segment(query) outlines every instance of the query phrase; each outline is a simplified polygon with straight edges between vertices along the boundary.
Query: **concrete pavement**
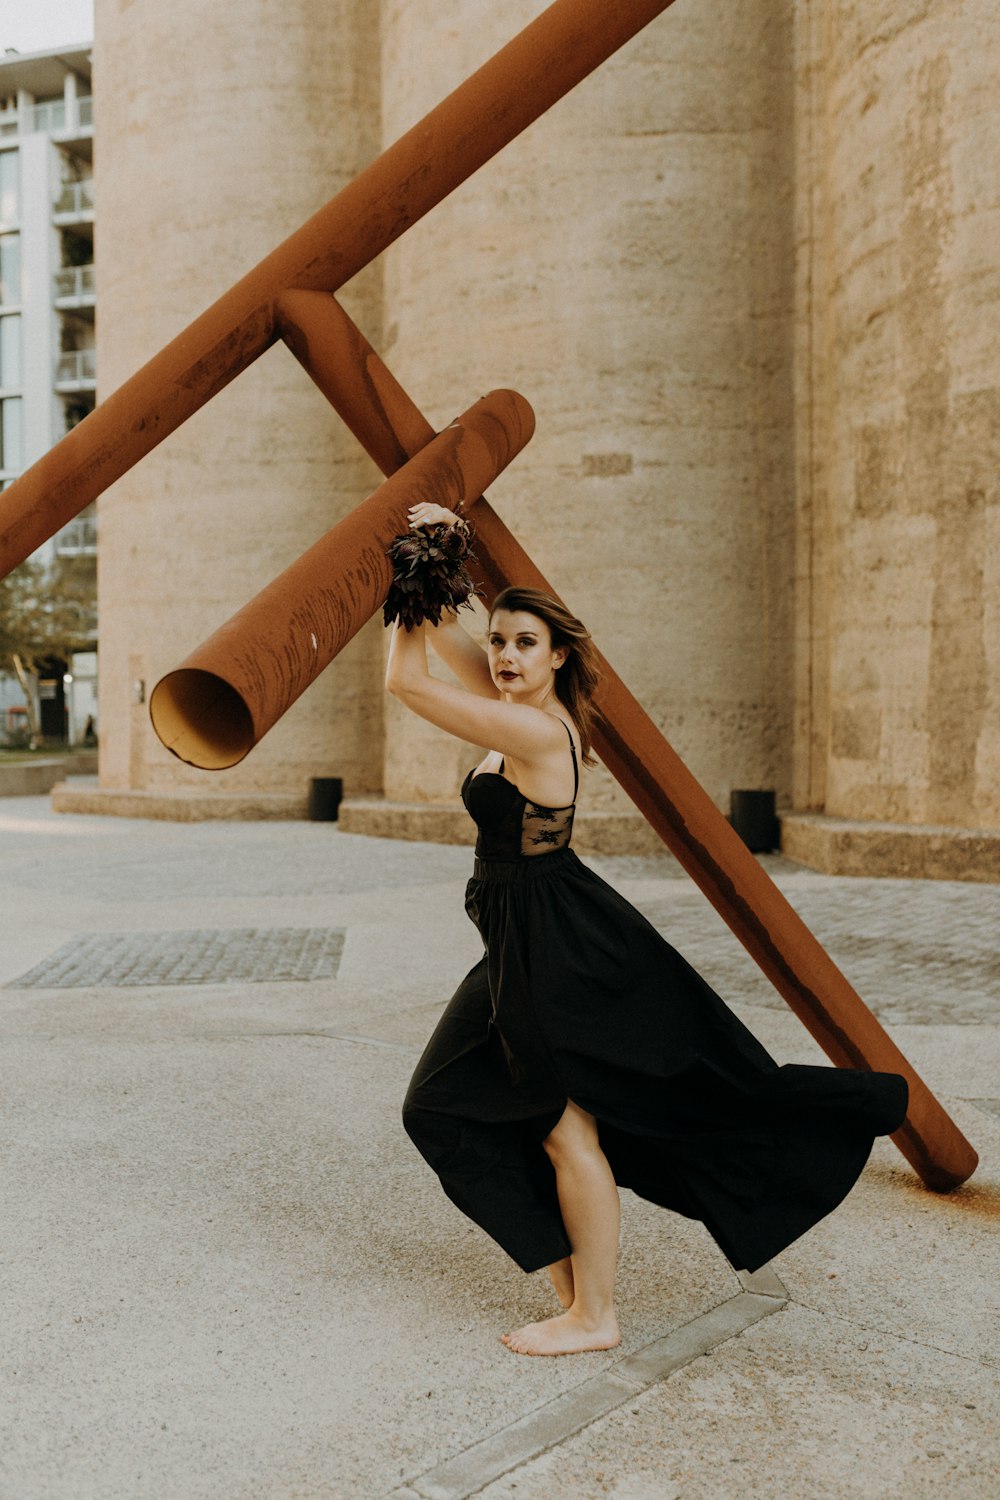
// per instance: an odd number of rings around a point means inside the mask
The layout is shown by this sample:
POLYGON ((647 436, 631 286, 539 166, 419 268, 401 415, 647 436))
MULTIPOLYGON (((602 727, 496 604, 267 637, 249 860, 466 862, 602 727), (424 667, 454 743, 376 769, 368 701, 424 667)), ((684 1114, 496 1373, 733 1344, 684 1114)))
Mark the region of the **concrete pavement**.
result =
MULTIPOLYGON (((396 1500, 481 1495, 492 1500, 727 1500, 734 1495, 802 1500, 987 1500, 1000 1470, 1000 976, 1000 886, 832 878, 771 858, 774 875, 981 1153, 977 1175, 949 1197, 928 1194, 891 1143, 881 1139, 849 1200, 744 1288, 701 1227, 625 1195, 621 1291, 625 1344, 615 1352, 550 1361, 514 1358, 496 1340, 502 1330, 550 1308, 544 1276, 526 1278, 449 1204, 401 1131, 398 1108, 409 1074, 442 1003, 479 951, 462 906, 468 850, 348 836, 327 823, 181 824, 53 815, 45 798, 0 799, 0 1054, 5 1150, 1 1500, 396 1500)), ((819 1050, 670 858, 589 860, 654 919, 781 1061, 823 1061, 819 1050)))

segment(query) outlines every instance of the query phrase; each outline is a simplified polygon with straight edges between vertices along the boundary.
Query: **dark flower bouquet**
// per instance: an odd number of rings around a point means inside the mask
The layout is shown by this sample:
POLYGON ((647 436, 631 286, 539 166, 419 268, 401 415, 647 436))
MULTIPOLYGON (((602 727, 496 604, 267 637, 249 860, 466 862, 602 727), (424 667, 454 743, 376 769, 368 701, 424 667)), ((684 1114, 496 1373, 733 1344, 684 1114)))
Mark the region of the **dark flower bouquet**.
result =
POLYGON ((475 556, 470 547, 474 534, 468 522, 459 519, 455 524, 439 523, 423 526, 394 538, 387 551, 393 566, 393 578, 383 609, 383 619, 386 627, 398 620, 408 632, 426 620, 437 626, 444 611, 471 605, 471 598, 477 591, 465 564, 475 556))

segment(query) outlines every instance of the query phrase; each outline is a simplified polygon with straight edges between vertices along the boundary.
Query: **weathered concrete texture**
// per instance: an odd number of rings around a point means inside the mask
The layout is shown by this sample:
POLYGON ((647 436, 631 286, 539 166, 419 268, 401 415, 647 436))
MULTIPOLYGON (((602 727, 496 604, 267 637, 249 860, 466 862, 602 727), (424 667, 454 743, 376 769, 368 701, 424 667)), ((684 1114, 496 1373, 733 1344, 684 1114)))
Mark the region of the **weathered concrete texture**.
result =
MULTIPOLYGON (((167 10, 96 0, 95 90, 101 137, 96 184, 101 237, 100 393, 111 391, 367 164, 377 151, 378 81, 370 62, 377 45, 378 13, 366 0, 289 0, 278 18, 266 0, 206 8, 199 0, 179 0, 167 10)), ((170 756, 156 740, 135 683, 152 684, 375 487, 378 476, 285 349, 274 349, 101 499, 100 583, 102 782, 108 792, 205 792, 207 777, 170 756)), ((246 765, 216 777, 214 792, 300 794, 310 775, 343 775, 360 791, 378 789, 381 705, 378 628, 364 631, 246 765)), ((379 271, 375 268, 355 281, 345 300, 376 340, 379 332, 379 271)))
MULTIPOLYGON (((996 1172, 944 1200, 913 1191, 880 1141, 861 1182, 838 1211, 775 1261, 790 1300, 782 1310, 543 1456, 480 1492, 488 1500, 690 1500, 729 1500, 733 1494, 815 1500, 931 1500, 943 1494, 963 1500, 986 1500, 1000 1460, 1000 1401, 997 1394, 997 1311, 992 1264, 998 1206, 996 1172), (856 1239, 863 1220, 871 1229, 856 1239)), ((971 1106, 960 1106, 962 1117, 991 1155, 1000 1147, 1000 1130, 971 1106)))
MULTIPOLYGON (((1000 828, 1000 395, 994 359, 1000 333, 1000 205, 994 172, 1000 123, 1000 21, 990 0, 910 6, 751 0, 735 28, 722 0, 674 6, 391 249, 381 265, 348 287, 348 307, 433 422, 442 423, 488 385, 517 384, 537 408, 540 434, 510 480, 494 487, 496 504, 719 804, 733 786, 772 786, 796 812, 873 823, 863 847, 888 871, 954 871, 970 845, 959 833, 940 864, 920 829, 956 829, 989 837, 1000 828), (912 839, 888 839, 887 824, 912 826, 912 839)), ((544 7, 544 0, 488 8, 473 0, 337 0, 213 7, 183 0, 169 10, 98 0, 99 203, 102 231, 101 380, 106 391, 544 7)), ((371 488, 373 471, 280 350, 219 397, 102 502, 103 807, 132 810, 131 794, 200 793, 206 777, 171 760, 151 736, 141 692, 371 488)), ((382 698, 379 629, 367 628, 244 765, 219 777, 223 794, 300 796, 310 774, 341 775, 349 798, 438 807, 454 796, 471 753, 382 698)), ((591 809, 627 814, 622 794, 603 773, 591 779, 591 809)), ((796 848, 832 868, 831 840, 810 829, 796 848)))
MULTIPOLYGON (((343 832, 426 842, 467 845, 469 841, 469 816, 461 805, 438 805, 426 803, 404 803, 377 798, 365 799, 347 799, 340 805, 338 821, 343 832)), ((665 846, 641 815, 615 811, 578 811, 574 819, 573 843, 578 852, 586 854, 657 854, 665 846)))
MULTIPOLYGON (((490 1458, 466 1488, 498 1500, 730 1500, 745 1493, 761 1500, 986 1500, 1000 1455, 994 1230, 1000 1201, 1000 1033, 987 975, 995 955, 997 893, 987 887, 933 882, 833 880, 769 858, 768 870, 879 997, 894 1036, 983 1154, 976 1176, 948 1197, 925 1192, 890 1142, 881 1139, 859 1184, 836 1212, 773 1263, 792 1300, 776 1311, 754 1306, 781 1289, 734 1275, 701 1226, 625 1195, 620 1279, 624 1348, 575 1360, 516 1359, 497 1343, 499 1331, 551 1308, 544 1276, 525 1277, 448 1202, 404 1135, 397 1112, 409 1075, 447 995, 481 948, 461 905, 470 851, 347 836, 329 823, 203 824, 55 817, 42 797, 0 804, 0 1088, 5 1146, 4 1395, 0 1420, 0 1493, 27 1500, 380 1500, 428 1500, 426 1477, 454 1459, 490 1458), (336 981, 168 984, 153 988, 17 989, 8 985, 79 937, 216 932, 224 943, 259 928, 346 932, 336 981), (495 1480, 502 1430, 560 1414, 549 1454, 495 1480), (572 1438, 573 1413, 616 1381, 629 1399, 572 1438), (695 1356, 646 1392, 634 1389, 656 1360, 695 1356), (768 1314, 734 1338, 705 1338, 743 1310, 768 1314)), ((594 860, 595 867, 652 915, 781 1062, 822 1062, 817 1046, 782 1004, 697 891, 664 859, 594 860)))
POLYGON ((793 1304, 649 1391, 543 1457, 476 1493, 482 1500, 729 1500, 735 1494, 770 1500, 775 1495, 822 1500, 953 1500, 986 1500, 1000 1459, 994 1371, 852 1319, 841 1321, 797 1305, 793 1304), (790 1347, 810 1351, 808 1362, 789 1356, 790 1347))
POLYGON ((831 874, 1000 882, 1000 831, 831 818, 820 814, 789 814, 781 818, 781 850, 790 858, 831 874))
POLYGON ((796 805, 843 818, 1000 829, 1000 395, 996 359, 1000 330, 1000 195, 997 188, 996 142, 1000 125, 1000 17, 990 0, 973 0, 959 9, 936 1, 902 8, 840 0, 836 5, 797 7, 799 142, 797 395, 801 521, 796 805))
MULTIPOLYGON (((509 476, 490 489, 499 512, 594 634, 609 658, 715 799, 725 805, 731 785, 789 786, 790 673, 783 645, 792 624, 787 578, 791 568, 791 4, 760 0, 741 7, 738 27, 722 0, 699 0, 666 13, 387 253, 385 360, 432 421, 444 420, 459 394, 498 379, 523 386, 539 417, 536 437, 509 476)), ((389 140, 543 6, 540 0, 489 8, 470 0, 386 0, 382 32, 384 132, 389 140)), ((456 766, 437 733, 388 714, 385 795, 399 802, 454 795, 456 766)), ((592 793, 595 807, 623 807, 622 796, 607 778, 592 793)))
POLYGON ((417 1478, 412 1485, 393 1492, 386 1500, 408 1500, 415 1493, 420 1500, 463 1500, 482 1491, 485 1482, 544 1453, 614 1409, 636 1399, 644 1390, 744 1331, 747 1327, 779 1310, 784 1300, 784 1290, 769 1268, 764 1268, 779 1293, 766 1295, 739 1293, 696 1317, 688 1323, 617 1361, 611 1370, 588 1378, 572 1389, 417 1478))
POLYGON ((23 795, 38 796, 50 791, 60 779, 70 774, 83 774, 92 769, 96 770, 96 754, 91 763, 78 767, 61 757, 32 758, 21 761, 0 761, 0 797, 23 795))
POLYGON ((56 813, 91 814, 185 822, 213 820, 267 820, 305 817, 308 803, 308 786, 299 791, 277 791, 259 790, 217 791, 206 789, 204 776, 199 785, 168 790, 122 790, 101 786, 87 777, 75 783, 59 782, 53 787, 50 804, 56 813))

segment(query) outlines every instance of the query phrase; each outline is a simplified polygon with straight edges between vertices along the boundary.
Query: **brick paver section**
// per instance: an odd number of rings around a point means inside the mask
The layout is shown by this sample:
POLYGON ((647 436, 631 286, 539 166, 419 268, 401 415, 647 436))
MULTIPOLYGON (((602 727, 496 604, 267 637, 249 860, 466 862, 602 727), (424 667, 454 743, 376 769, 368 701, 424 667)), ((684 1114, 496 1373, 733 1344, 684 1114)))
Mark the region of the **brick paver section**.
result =
POLYGON ((9 983, 8 988, 28 989, 155 986, 306 981, 336 978, 345 935, 341 929, 247 929, 91 934, 69 942, 23 976, 9 983))
MULTIPOLYGON (((933 882, 827 879, 789 881, 778 876, 785 895, 879 1019, 888 1024, 967 1024, 996 1021, 1000 1015, 1000 887, 933 882)), ((724 998, 776 1009, 785 1004, 733 935, 697 890, 680 886, 668 897, 637 903, 654 924, 714 986, 724 998)))

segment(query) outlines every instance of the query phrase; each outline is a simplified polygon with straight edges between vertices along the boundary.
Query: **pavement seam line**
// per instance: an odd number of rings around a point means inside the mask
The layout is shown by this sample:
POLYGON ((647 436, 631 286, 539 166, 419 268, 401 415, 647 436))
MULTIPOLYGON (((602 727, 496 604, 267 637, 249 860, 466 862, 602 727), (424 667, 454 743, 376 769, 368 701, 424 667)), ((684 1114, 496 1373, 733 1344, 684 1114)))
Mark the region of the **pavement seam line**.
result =
POLYGON ((1000 1361, 991 1360, 988 1356, 981 1357, 943 1348, 923 1340, 917 1339, 894 1330, 882 1328, 864 1323, 849 1315, 833 1309, 823 1309, 789 1294, 787 1300, 789 1304, 811 1311, 824 1318, 835 1318, 863 1332, 908 1343, 912 1345, 971 1363, 978 1368, 989 1370, 1000 1369, 1000 1361))
POLYGON ((362 1034, 347 1033, 331 1028, 315 1030, 261 1032, 246 1034, 251 1037, 316 1037, 404 1052, 415 1053, 420 1050, 416 1045, 372 1037, 362 1034))
MULTIPOLYGON (((623 1358, 617 1364, 554 1397, 462 1451, 390 1491, 384 1500, 467 1500, 498 1479, 547 1452, 618 1407, 640 1395, 696 1359, 701 1358, 787 1304, 787 1293, 743 1290, 623 1358)), ((772 1286, 782 1286, 768 1266, 772 1286)))

